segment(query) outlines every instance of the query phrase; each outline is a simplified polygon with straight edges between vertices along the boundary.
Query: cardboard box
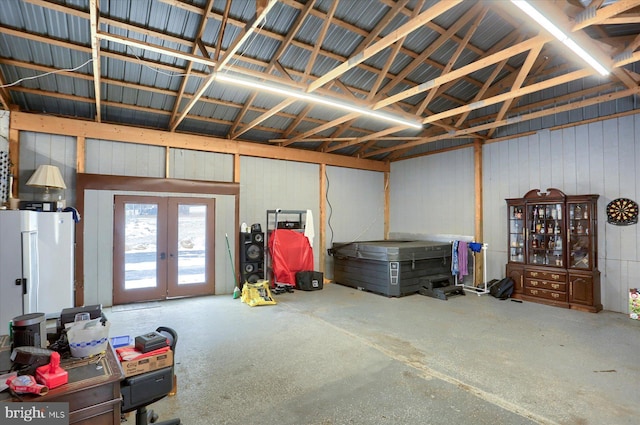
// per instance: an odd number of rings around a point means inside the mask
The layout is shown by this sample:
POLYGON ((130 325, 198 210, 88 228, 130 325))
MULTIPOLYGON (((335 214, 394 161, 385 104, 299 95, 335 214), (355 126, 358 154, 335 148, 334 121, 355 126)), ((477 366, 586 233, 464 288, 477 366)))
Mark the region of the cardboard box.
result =
POLYGON ((155 370, 170 366, 173 364, 173 352, 169 349, 168 351, 155 355, 138 359, 127 361, 122 361, 121 364, 123 370, 126 377, 132 376, 155 370))

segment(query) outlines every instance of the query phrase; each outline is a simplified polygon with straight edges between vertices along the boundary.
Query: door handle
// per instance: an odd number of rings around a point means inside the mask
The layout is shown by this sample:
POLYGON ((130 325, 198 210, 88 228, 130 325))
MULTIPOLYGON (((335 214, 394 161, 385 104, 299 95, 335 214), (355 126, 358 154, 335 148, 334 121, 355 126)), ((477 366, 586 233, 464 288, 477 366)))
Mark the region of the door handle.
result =
POLYGON ((15 280, 15 285, 17 286, 21 286, 23 295, 26 295, 27 293, 27 279, 25 278, 19 278, 15 280))
POLYGON ((160 258, 161 260, 165 260, 166 258, 166 253, 162 252, 161 254, 160 252, 160 258))

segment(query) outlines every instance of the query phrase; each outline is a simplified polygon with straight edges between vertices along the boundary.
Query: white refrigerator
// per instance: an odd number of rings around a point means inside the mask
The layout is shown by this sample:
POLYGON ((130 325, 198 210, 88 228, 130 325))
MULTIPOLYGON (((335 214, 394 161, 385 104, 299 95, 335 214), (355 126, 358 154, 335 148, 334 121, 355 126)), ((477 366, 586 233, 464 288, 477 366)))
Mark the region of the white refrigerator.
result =
POLYGON ((75 224, 72 212, 37 212, 39 271, 39 283, 37 291, 37 300, 38 312, 45 313, 46 319, 59 317, 62 309, 74 307, 74 280, 75 264, 74 260, 75 236, 75 224))
POLYGON ((44 313, 46 318, 59 317, 61 310, 74 306, 74 270, 75 224, 72 212, 38 212, 22 210, 0 210, 0 334, 7 334, 10 321, 15 317, 24 314, 37 312, 44 313))

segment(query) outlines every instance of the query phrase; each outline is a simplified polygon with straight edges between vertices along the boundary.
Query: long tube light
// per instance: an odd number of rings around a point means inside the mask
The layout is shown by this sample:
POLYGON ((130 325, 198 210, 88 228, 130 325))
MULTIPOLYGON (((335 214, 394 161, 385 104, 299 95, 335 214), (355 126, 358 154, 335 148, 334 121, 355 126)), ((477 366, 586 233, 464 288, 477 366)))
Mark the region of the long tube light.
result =
POLYGON ((218 72, 215 78, 215 80, 258 90, 295 98, 344 110, 357 113, 379 119, 402 125, 411 128, 418 129, 422 129, 424 125, 419 121, 406 119, 399 116, 386 113, 351 104, 335 99, 295 90, 282 86, 267 83, 260 81, 244 78, 236 74, 218 72))
POLYGON ((607 76, 610 72, 592 56, 588 53, 566 34, 529 3, 525 0, 511 0, 512 3, 519 8, 540 25, 552 34, 556 38, 564 44, 576 54, 585 61, 599 73, 603 76, 607 76))

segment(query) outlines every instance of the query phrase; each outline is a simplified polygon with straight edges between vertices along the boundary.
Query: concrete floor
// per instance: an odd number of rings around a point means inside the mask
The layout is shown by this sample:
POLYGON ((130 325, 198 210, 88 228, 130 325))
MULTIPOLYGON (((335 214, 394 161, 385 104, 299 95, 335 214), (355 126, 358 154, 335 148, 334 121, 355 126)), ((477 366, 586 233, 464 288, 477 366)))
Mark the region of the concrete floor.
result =
POLYGON ((330 283, 320 291, 287 293, 275 296, 278 305, 250 307, 229 295, 185 299, 104 309, 111 323, 111 335, 141 335, 161 325, 173 327, 180 334, 176 352, 178 393, 153 405, 161 420, 179 416, 186 425, 215 424, 308 425, 361 424, 565 424, 570 425, 637 424, 640 417, 638 390, 640 386, 640 322, 618 313, 604 312, 591 314, 532 303, 517 303, 469 293, 444 301, 416 294, 400 298, 390 298, 330 283))

